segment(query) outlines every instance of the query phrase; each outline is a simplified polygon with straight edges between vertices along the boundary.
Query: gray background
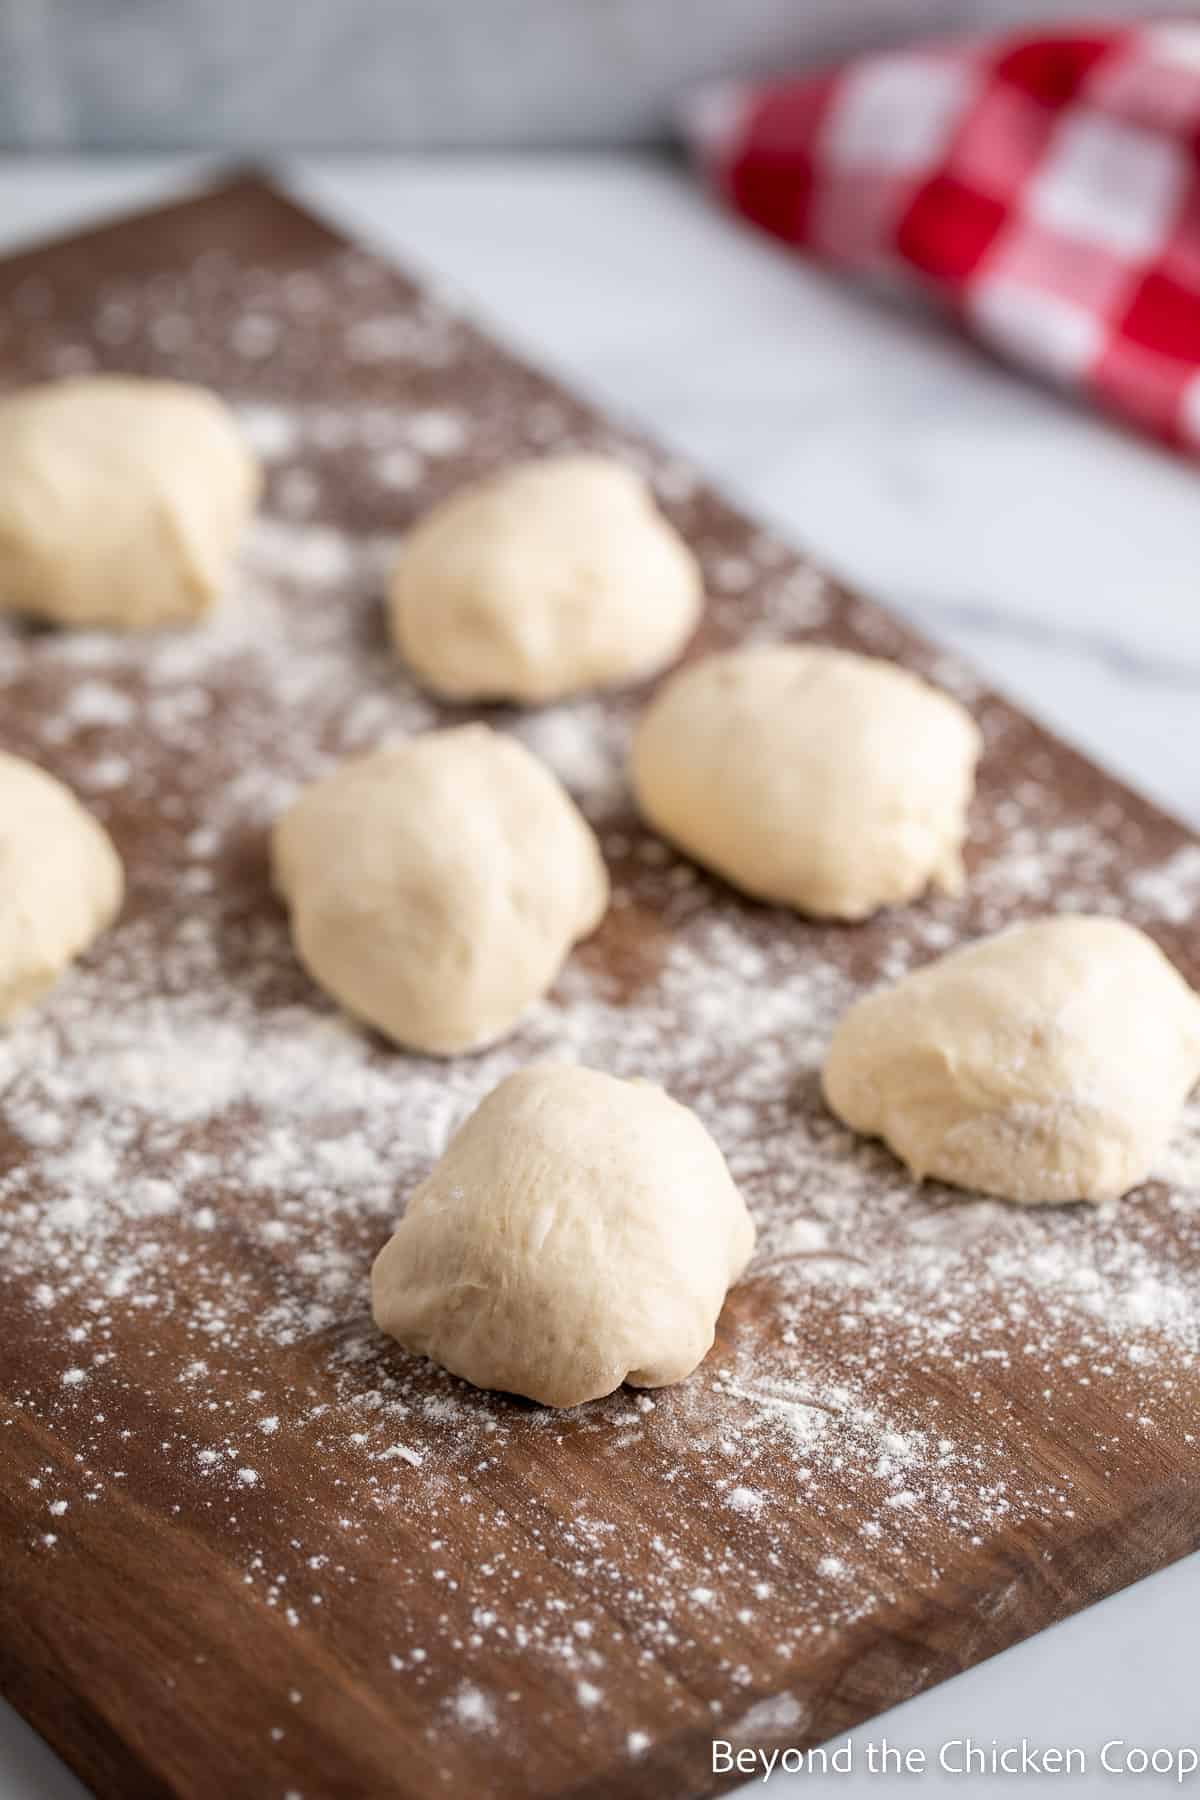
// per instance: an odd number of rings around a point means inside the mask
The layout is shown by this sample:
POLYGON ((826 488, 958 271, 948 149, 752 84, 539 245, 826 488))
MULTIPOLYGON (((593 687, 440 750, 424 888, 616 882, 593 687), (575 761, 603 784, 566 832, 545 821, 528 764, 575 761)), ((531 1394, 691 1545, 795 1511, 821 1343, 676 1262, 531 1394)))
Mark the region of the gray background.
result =
POLYGON ((761 73, 912 35, 998 22, 1196 12, 1185 0, 837 0, 0 0, 0 147, 108 149, 586 145, 652 141, 667 134, 673 100, 688 84, 706 76, 761 73))

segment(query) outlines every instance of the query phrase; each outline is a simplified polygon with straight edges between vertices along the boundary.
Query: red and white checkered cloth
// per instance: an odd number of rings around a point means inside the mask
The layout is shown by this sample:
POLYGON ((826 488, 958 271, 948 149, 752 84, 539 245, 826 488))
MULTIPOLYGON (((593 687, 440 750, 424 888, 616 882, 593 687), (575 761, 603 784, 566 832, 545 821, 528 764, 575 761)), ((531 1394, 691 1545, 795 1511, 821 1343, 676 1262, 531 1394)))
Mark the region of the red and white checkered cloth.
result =
POLYGON ((1154 435, 1200 456, 1200 19, 928 45, 868 55, 832 71, 764 85, 702 89, 685 114, 691 142, 732 204, 761 227, 814 256, 853 272, 908 277, 948 300, 965 326, 994 350, 1057 382, 1079 389, 1154 435))

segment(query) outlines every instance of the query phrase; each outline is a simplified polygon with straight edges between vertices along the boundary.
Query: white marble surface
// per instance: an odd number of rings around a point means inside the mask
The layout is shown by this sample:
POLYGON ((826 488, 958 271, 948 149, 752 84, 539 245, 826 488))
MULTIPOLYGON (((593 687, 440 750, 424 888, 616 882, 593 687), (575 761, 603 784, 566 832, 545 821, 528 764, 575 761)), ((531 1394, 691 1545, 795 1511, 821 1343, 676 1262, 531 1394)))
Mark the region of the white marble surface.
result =
MULTIPOLYGON (((556 156, 521 159, 296 159, 284 167, 293 189, 384 249, 450 278, 501 335, 688 454, 755 511, 933 635, 963 651, 1023 705, 1164 805, 1200 826, 1200 473, 997 369, 929 321, 864 300, 720 217, 673 168, 633 158, 556 156)), ((1200 1557, 1195 1557, 919 1699, 854 1735, 861 1749, 870 1738, 930 1747, 969 1733, 979 1742, 1098 1746, 1113 1736, 1151 1747, 1200 1741, 1200 1557)), ((0 163, 0 245, 7 247, 161 195, 201 166, 191 161, 0 163)), ((1167 1777, 871 1778, 772 1779, 771 1794, 882 1795, 953 1791, 982 1796, 1059 1792, 1131 1796, 1173 1791, 1167 1777)), ((64 1800, 83 1791, 20 1723, 0 1706, 0 1800, 64 1800)))

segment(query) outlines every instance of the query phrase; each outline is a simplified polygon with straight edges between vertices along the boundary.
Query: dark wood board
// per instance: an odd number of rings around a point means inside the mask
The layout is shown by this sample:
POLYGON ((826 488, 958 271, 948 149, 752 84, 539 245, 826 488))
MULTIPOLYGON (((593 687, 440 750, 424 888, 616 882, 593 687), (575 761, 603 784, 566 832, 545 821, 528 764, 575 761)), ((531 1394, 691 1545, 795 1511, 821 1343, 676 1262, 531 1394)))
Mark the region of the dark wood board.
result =
POLYGON ((605 1800, 712 1794, 711 1738, 775 1747, 823 1740, 1173 1560, 1200 1543, 1200 1115, 1193 1104, 1161 1175, 1115 1207, 1019 1210, 909 1180, 883 1149, 853 1141, 822 1109, 816 1075, 830 1024, 854 994, 968 936, 1047 909, 1111 909, 1147 927, 1194 983, 1200 981, 1200 845, 888 616, 833 584, 721 500, 691 470, 512 359, 454 311, 252 178, 18 257, 0 267, 0 383, 106 366, 210 382, 239 406, 270 467, 268 494, 225 607, 199 631, 137 641, 0 626, 1 742, 70 780, 111 828, 130 873, 124 919, 46 1002, 0 1037, 0 1687, 100 1794, 262 1800, 475 1794, 605 1800), (339 1019, 296 967, 265 870, 266 827, 292 791, 342 752, 455 716, 419 695, 387 650, 379 599, 389 552, 410 518, 465 477, 514 455, 564 445, 608 446, 640 461, 704 561, 711 602, 692 652, 747 637, 811 637, 903 660, 961 694, 987 735, 963 898, 920 903, 856 928, 820 926, 744 901, 666 851, 636 822, 621 773, 625 739, 643 693, 494 718, 557 766, 595 822, 615 876, 614 910, 513 1041, 446 1065, 395 1053, 339 1019), (367 1265, 455 1121, 510 1067, 562 1054, 665 1081, 717 1134, 761 1227, 760 1253, 725 1308, 714 1353, 689 1383, 644 1399, 626 1391, 565 1417, 471 1390, 386 1344, 370 1328, 367 1265))

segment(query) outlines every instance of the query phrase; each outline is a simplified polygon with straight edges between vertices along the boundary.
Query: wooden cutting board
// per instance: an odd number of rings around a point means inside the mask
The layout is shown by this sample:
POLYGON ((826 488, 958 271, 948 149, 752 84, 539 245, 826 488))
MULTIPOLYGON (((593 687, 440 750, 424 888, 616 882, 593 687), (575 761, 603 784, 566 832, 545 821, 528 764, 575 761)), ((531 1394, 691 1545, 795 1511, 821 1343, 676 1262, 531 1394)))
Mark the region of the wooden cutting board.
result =
POLYGON ((1019 1210, 910 1181, 885 1150, 852 1140, 821 1107, 816 1076, 831 1023, 855 994, 971 935, 1047 909, 1107 909, 1140 923, 1200 983, 1200 845, 873 606, 838 588, 713 493, 688 466, 602 418, 464 323, 444 296, 416 286, 253 179, 21 256, 0 268, 0 377, 5 385, 102 366, 209 382, 238 406, 271 471, 266 502, 224 609, 199 631, 132 640, 0 626, 1 741, 70 780, 112 829, 131 877, 124 920, 53 996, 0 1039, 0 1686, 101 1795, 320 1800, 437 1795, 652 1797, 712 1794, 711 1739, 771 1747, 823 1740, 1193 1549, 1200 1540, 1200 1110, 1193 1107, 1161 1175, 1116 1207, 1019 1210), (443 1064, 397 1054, 336 1016, 295 965, 266 874, 265 830, 295 787, 345 752, 455 716, 420 696, 389 653, 380 615, 382 572, 406 523, 461 480, 512 456, 569 445, 608 446, 640 462, 703 559, 711 601, 694 652, 743 639, 812 638, 900 659, 960 693, 987 734, 965 895, 834 928, 747 903, 666 850, 637 823, 621 771, 629 724, 644 694, 493 717, 559 769, 596 824, 614 873, 614 909, 516 1039, 484 1055, 443 1064), (455 1123, 512 1066, 547 1055, 655 1077, 697 1108, 721 1143, 760 1224, 760 1249, 702 1370, 675 1391, 615 1396, 565 1416, 473 1391, 379 1339, 368 1318, 368 1262, 455 1123))

